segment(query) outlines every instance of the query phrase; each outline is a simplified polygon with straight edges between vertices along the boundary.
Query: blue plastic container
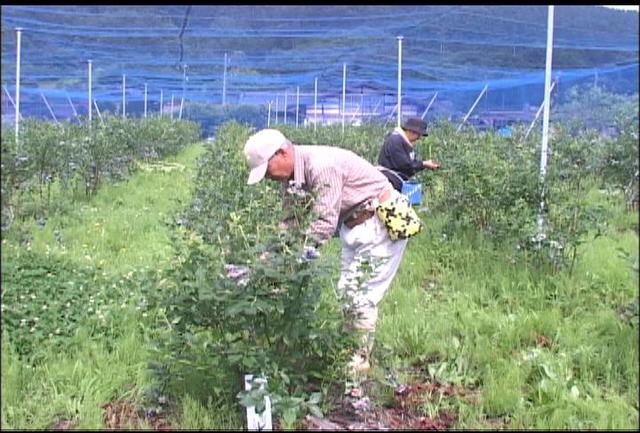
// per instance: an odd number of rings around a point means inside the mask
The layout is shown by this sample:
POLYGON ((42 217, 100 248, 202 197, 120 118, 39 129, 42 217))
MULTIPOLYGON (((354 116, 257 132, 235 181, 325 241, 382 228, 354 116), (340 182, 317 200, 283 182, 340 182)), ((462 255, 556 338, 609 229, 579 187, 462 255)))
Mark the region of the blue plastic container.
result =
POLYGON ((409 201, 411 205, 417 205, 421 204, 422 196, 422 184, 415 180, 408 180, 403 183, 402 189, 401 193, 408 197, 409 201))

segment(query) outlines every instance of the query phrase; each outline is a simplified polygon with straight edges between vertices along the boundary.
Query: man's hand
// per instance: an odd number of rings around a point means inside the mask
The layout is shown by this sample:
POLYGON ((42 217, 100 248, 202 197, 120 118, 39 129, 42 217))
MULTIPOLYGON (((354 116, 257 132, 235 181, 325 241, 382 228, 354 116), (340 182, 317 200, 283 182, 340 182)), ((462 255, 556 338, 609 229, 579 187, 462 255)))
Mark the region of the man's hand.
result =
POLYGON ((246 286, 250 279, 251 271, 247 266, 230 264, 225 264, 224 267, 226 274, 227 278, 235 281, 238 286, 242 287, 246 286))
POLYGON ((315 259, 319 257, 320 257, 320 253, 315 247, 311 246, 304 246, 303 253, 300 259, 302 261, 307 261, 315 259))
POLYGON ((438 163, 431 160, 426 160, 424 161, 423 162, 423 166, 428 169, 435 170, 437 170, 440 166, 438 163))

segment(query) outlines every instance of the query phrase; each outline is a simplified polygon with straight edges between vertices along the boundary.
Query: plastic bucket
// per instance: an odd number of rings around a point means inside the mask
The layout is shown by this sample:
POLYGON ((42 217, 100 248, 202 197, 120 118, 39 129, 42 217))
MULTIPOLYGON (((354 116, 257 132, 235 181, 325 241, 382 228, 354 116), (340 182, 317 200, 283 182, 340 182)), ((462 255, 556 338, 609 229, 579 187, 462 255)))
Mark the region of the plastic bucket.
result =
POLYGON ((422 196, 422 184, 415 180, 408 180, 403 183, 402 189, 401 193, 408 198, 411 205, 417 205, 421 204, 422 196))

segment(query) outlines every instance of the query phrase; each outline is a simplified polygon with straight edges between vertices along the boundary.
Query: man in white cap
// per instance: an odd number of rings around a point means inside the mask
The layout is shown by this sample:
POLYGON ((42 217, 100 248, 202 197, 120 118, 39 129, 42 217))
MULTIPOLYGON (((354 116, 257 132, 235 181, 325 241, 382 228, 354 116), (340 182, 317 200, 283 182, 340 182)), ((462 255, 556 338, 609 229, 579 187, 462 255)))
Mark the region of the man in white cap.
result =
POLYGON ((285 208, 288 204, 286 191, 291 187, 315 193, 314 211, 318 217, 309 227, 309 233, 321 244, 330 239, 338 227, 342 244, 341 259, 341 275, 337 288, 352 300, 357 316, 354 326, 365 331, 363 344, 349 364, 350 372, 361 372, 369 369, 369 359, 378 313, 378 305, 391 283, 401 262, 407 242, 407 239, 391 240, 383 223, 376 214, 375 209, 379 203, 395 199, 399 194, 377 168, 351 151, 331 146, 293 144, 280 132, 274 129, 264 129, 251 136, 245 144, 244 151, 250 170, 248 184, 255 184, 265 177, 282 183, 285 208), (362 275, 361 262, 374 262, 374 269, 365 284, 364 292, 358 290, 358 280, 362 275))

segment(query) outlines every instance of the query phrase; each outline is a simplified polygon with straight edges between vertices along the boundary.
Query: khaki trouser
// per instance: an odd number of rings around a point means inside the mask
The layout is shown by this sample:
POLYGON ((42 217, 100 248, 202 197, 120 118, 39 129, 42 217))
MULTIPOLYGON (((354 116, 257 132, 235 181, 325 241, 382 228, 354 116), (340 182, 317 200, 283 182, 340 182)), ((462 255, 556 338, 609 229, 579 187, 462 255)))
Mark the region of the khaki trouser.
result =
POLYGON ((402 259, 407 243, 407 239, 393 241, 389 237, 382 221, 375 215, 362 223, 350 229, 343 225, 340 230, 340 237, 342 241, 341 266, 341 276, 338 284, 338 288, 342 295, 346 295, 351 302, 350 306, 358 315, 354 324, 356 328, 371 332, 375 331, 379 304, 394 278, 402 259))

